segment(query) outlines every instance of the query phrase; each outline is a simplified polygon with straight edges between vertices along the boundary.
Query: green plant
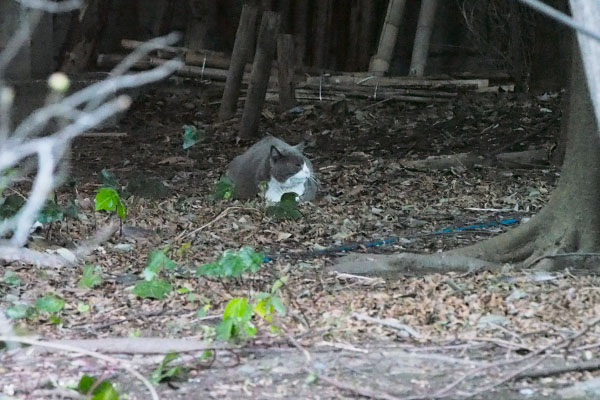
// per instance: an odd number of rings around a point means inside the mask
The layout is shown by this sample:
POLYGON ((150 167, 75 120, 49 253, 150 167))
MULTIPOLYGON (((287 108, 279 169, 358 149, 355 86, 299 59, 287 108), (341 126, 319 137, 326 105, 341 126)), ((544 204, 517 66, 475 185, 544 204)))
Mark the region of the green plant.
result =
POLYGON ((58 314, 61 309, 65 306, 66 302, 61 298, 53 294, 47 294, 41 298, 37 299, 34 306, 37 313, 45 313, 49 314, 49 321, 53 324, 58 324, 62 322, 62 321, 58 314))
POLYGON ((19 286, 21 283, 20 277, 14 271, 10 269, 7 269, 4 274, 3 280, 6 285, 15 287, 19 286))
POLYGON ((279 203, 274 204, 267 207, 266 214, 276 219, 291 219, 296 220, 303 216, 298 209, 296 197, 297 198, 296 193, 290 193, 292 192, 283 194, 279 203))
POLYGON ((165 381, 172 381, 177 380, 181 381, 187 379, 188 368, 181 366, 169 366, 169 364, 178 358, 179 354, 175 352, 171 352, 166 354, 163 359, 159 365, 154 371, 150 379, 151 382, 156 384, 165 381))
POLYGON ((198 130, 195 126, 191 125, 184 125, 183 128, 184 129, 183 136, 183 149, 185 150, 191 147, 200 141, 204 140, 205 136, 205 130, 198 130))
POLYGON ((155 250, 149 255, 147 265, 143 272, 144 280, 136 284, 133 291, 138 296, 144 298, 152 298, 160 300, 164 299, 169 294, 172 292, 173 288, 169 281, 162 279, 158 279, 160 272, 165 269, 172 270, 177 267, 177 264, 166 255, 166 250, 155 250))
MULTIPOLYGON (((285 315, 286 310, 280 297, 278 294, 279 290, 287 281, 287 277, 282 277, 274 283, 269 293, 259 293, 255 296, 258 300, 254 307, 253 311, 270 323, 272 323, 275 312, 279 313, 281 315, 285 315)), ((274 332, 278 330, 277 326, 271 324, 271 328, 274 332)))
POLYGON ((100 285, 103 281, 102 273, 102 269, 98 266, 87 264, 83 267, 82 277, 79 283, 81 287, 88 288, 92 288, 92 287, 100 285))
POLYGON ((224 310, 222 322, 218 326, 216 330, 217 334, 217 337, 223 340, 240 340, 246 337, 251 337, 255 336, 257 329, 251 321, 253 314, 253 309, 245 297, 240 298, 232 298, 227 304, 224 310))
POLYGON ((219 180, 214 186, 211 194, 209 197, 209 199, 214 201, 224 199, 228 199, 232 197, 234 192, 235 186, 233 181, 230 177, 224 176, 219 179, 219 180))
POLYGON ((256 252, 250 247, 244 246, 239 251, 225 250, 219 259, 211 263, 203 265, 197 268, 196 275, 203 275, 214 276, 222 278, 236 278, 247 272, 254 273, 258 271, 264 260, 264 254, 256 252))
POLYGON ((125 218, 127 212, 126 207, 122 201, 118 192, 113 188, 108 187, 104 187, 99 189, 96 195, 95 202, 95 209, 97 210, 116 211, 122 222, 125 218))
POLYGON ((98 378, 85 375, 80 379, 77 388, 78 392, 86 396, 86 399, 93 400, 118 400, 118 393, 110 380, 106 380, 98 381, 98 378))

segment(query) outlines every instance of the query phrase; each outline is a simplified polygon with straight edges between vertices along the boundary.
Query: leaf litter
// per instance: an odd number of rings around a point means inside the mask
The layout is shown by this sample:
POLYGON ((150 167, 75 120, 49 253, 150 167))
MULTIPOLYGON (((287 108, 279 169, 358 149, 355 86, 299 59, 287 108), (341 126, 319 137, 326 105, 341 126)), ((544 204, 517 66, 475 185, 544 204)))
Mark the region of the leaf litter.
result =
MULTIPOLYGON (((217 183, 223 198, 229 189, 221 178, 229 161, 252 143, 236 140, 236 123, 216 124, 217 108, 195 93, 200 89, 152 88, 135 104, 119 128, 129 133, 120 139, 89 138, 76 140, 72 160, 80 217, 55 222, 48 240, 41 230, 32 237, 50 249, 67 247, 84 239, 111 217, 88 206, 99 187, 101 171, 108 167, 122 185, 141 177, 161 182, 168 190, 162 198, 146 198, 135 195, 123 199, 128 206, 123 235, 101 245, 80 268, 42 269, 14 264, 2 267, 0 285, 3 307, 25 303, 33 306, 37 299, 61 299, 65 307, 14 322, 17 328, 53 339, 132 337, 206 338, 207 327, 217 327, 228 300, 266 291, 281 276, 289 277, 280 294, 288 312, 273 321, 312 355, 312 365, 322 379, 308 379, 303 354, 263 319, 253 320, 259 334, 237 353, 218 351, 210 368, 191 365, 188 382, 157 386, 163 398, 215 397, 222 398, 267 398, 276 391, 283 398, 336 398, 360 394, 359 387, 399 397, 411 395, 426 397, 438 391, 441 397, 475 392, 524 364, 515 361, 581 331, 599 313, 600 287, 596 276, 571 274, 571 270, 546 275, 547 280, 505 266, 503 273, 414 275, 392 280, 323 273, 323 267, 334 262, 337 254, 304 257, 305 252, 353 242, 365 242, 513 218, 526 219, 544 207, 560 173, 553 166, 535 169, 482 165, 461 170, 425 171, 406 169, 401 161, 471 151, 485 157, 497 150, 512 151, 552 147, 560 127, 560 96, 538 99, 509 94, 460 97, 452 103, 427 105, 388 102, 365 109, 369 102, 349 102, 346 112, 330 112, 319 104, 299 107, 297 111, 262 118, 262 130, 294 144, 307 137, 311 144, 305 151, 312 161, 321 184, 316 202, 298 205, 301 216, 296 220, 271 217, 260 199, 244 202, 210 196, 217 183), (225 250, 238 250, 245 245, 276 259, 242 280, 223 285, 217 278, 195 276, 196 268, 219 259, 225 250), (133 289, 142 279, 150 254, 164 248, 178 267, 163 271, 174 289, 162 300, 137 297, 133 289), (191 126, 203 127, 203 140, 183 151, 182 128, 192 132, 191 126), (80 285, 82 277, 99 271, 103 273, 87 285, 80 285), (127 230, 148 233, 126 235, 127 230), (182 106, 193 101, 195 108, 182 106)), ((23 365, 24 359, 5 353, 0 354, 0 386, 19 397, 34 392, 48 382, 76 381, 82 371, 99 376, 105 373, 130 398, 145 398, 144 389, 99 362, 55 354, 23 365)), ((387 246, 358 250, 382 253, 404 251, 432 253, 483 240, 510 228, 499 226, 404 239, 387 246)), ((542 396, 592 376, 594 372, 572 372, 541 379, 509 380, 493 390, 515 397, 531 393, 542 396)), ((547 354, 556 365, 597 359, 598 329, 595 325, 566 349, 547 354)), ((58 203, 65 204, 74 196, 67 187, 58 190, 58 203)), ((160 360, 148 367, 140 361, 148 377, 160 360)))

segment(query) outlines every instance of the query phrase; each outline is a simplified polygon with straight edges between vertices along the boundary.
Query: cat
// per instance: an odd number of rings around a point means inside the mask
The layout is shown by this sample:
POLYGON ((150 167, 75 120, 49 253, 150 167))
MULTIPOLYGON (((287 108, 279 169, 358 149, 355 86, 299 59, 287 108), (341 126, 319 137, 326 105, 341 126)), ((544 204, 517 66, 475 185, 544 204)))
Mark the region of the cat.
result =
POLYGON ((227 175, 234 182, 233 197, 239 199, 252 199, 260 192, 260 182, 267 182, 267 189, 265 193, 265 200, 273 203, 280 202, 283 194, 292 192, 297 194, 299 201, 313 201, 316 195, 317 182, 314 176, 312 165, 309 159, 303 155, 304 142, 293 147, 282 140, 271 136, 267 136, 252 146, 244 153, 234 158, 229 165, 227 175))

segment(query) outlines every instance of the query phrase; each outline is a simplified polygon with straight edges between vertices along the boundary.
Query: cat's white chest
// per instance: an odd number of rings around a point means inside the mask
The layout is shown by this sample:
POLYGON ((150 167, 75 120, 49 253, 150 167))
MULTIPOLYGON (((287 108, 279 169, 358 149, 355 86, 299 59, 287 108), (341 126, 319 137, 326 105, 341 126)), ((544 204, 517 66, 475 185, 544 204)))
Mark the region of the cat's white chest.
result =
POLYGON ((299 172, 289 178, 283 183, 278 181, 272 177, 268 183, 266 192, 265 193, 265 197, 268 202, 280 202, 283 194, 291 192, 296 193, 300 197, 305 193, 305 184, 310 176, 310 171, 308 167, 305 163, 299 172))

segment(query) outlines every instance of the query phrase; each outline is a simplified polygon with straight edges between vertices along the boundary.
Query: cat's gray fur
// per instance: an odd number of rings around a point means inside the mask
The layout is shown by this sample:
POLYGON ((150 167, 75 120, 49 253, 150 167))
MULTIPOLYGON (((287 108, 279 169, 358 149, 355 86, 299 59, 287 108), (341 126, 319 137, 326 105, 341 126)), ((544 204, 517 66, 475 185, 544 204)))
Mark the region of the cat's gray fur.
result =
POLYGON ((302 154, 303 143, 296 146, 292 146, 281 140, 272 136, 267 136, 252 146, 244 153, 233 159, 229 166, 227 175, 232 179, 235 185, 233 196, 239 199, 252 199, 259 193, 259 182, 272 182, 277 185, 284 182, 301 171, 306 171, 303 165, 307 165, 310 176, 304 181, 304 193, 300 196, 299 201, 310 201, 315 198, 317 186, 311 162, 302 154))

